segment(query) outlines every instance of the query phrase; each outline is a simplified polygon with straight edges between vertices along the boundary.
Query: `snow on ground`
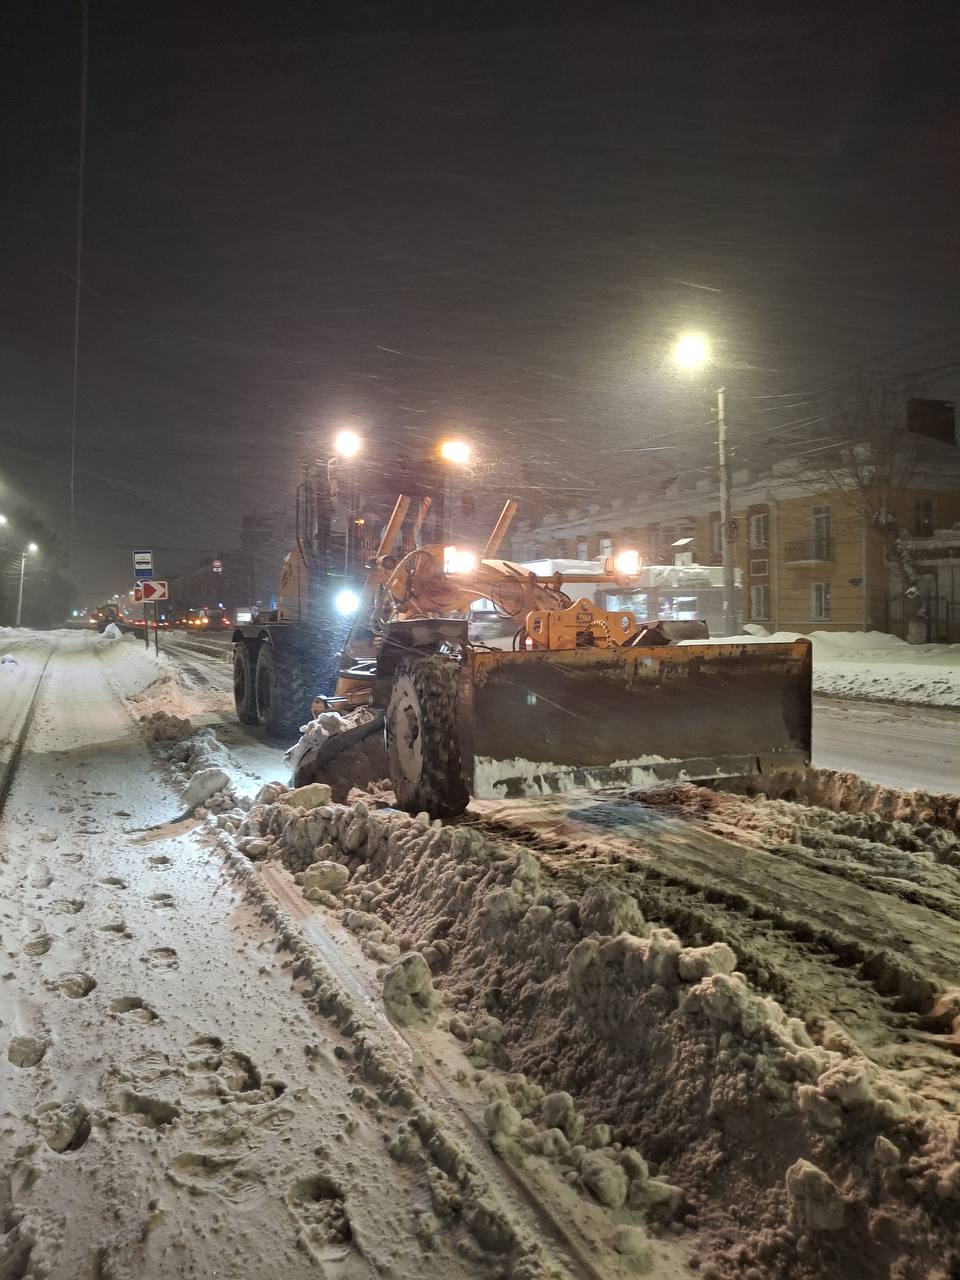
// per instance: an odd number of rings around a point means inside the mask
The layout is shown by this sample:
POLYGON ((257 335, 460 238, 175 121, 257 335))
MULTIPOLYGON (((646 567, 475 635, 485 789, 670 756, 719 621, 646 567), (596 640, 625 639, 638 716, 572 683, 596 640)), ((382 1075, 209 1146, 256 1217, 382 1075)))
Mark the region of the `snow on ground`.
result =
POLYGON ((0 1004, 0 1276, 35 1277, 188 1275, 471 1278, 708 1276, 716 1280, 922 1279, 959 1270, 960 1157, 956 1057, 960 1036, 960 800, 903 795, 829 772, 789 778, 769 797, 680 785, 644 795, 476 805, 457 825, 395 813, 384 790, 333 805, 322 785, 292 791, 275 781, 253 797, 226 744, 182 718, 190 701, 206 720, 213 697, 198 665, 185 678, 132 643, 75 634, 57 641, 19 777, 0 823, 0 942, 7 958, 0 1004), (197 803, 202 827, 180 817, 197 803))
POLYGON ((547 1160, 585 1202, 633 1213, 644 1251, 668 1229, 681 1232, 702 1275, 922 1277, 948 1257, 958 1264, 953 1218, 960 1203, 955 1124, 958 1091, 951 1051, 960 1032, 959 1005, 949 989, 960 967, 954 920, 960 901, 960 848, 955 830, 838 815, 782 801, 754 801, 688 787, 669 789, 653 809, 628 801, 482 806, 467 823, 451 827, 357 804, 331 805, 271 787, 243 820, 220 816, 218 843, 255 861, 249 877, 263 892, 291 892, 290 873, 308 902, 337 917, 389 980, 399 964, 412 1019, 432 1017, 438 993, 456 1011, 441 1021, 459 1041, 489 1100, 484 1118, 494 1147, 516 1170, 547 1160), (717 835, 700 811, 722 818, 717 835), (809 904, 829 900, 821 919, 809 904))
MULTIPOLYGON (((242 900, 224 879, 221 860, 196 841, 196 822, 170 823, 187 799, 164 780, 120 689, 129 697, 152 688, 156 669, 126 643, 80 635, 55 643, 22 762, 0 821, 0 1182, 0 1275, 16 1280, 206 1276, 418 1280, 548 1280, 601 1275, 626 1280, 651 1247, 645 1234, 599 1203, 584 1201, 571 1228, 569 1205, 581 1199, 545 1160, 529 1193, 500 1162, 482 1130, 484 1101, 472 1081, 448 1079, 388 1021, 372 963, 362 972, 344 965, 328 929, 308 945, 309 927, 251 889, 242 900)), ((169 777, 189 789, 208 771, 209 734, 185 739, 180 721, 165 735, 154 717, 152 733, 188 766, 169 777)), ((416 973, 393 979, 391 1008, 424 1004, 416 973)), ((243 822, 247 804, 223 787, 204 802, 243 822)), ((667 1239, 656 1247, 665 1275, 681 1275, 677 1242, 667 1239)))
POLYGON ((765 633, 762 628, 752 625, 749 633, 725 638, 713 637, 711 643, 732 642, 739 643, 788 642, 807 638, 813 642, 813 686, 815 692, 830 696, 960 708, 960 645, 912 645, 894 636, 879 632, 814 632, 807 636, 792 632, 765 633))

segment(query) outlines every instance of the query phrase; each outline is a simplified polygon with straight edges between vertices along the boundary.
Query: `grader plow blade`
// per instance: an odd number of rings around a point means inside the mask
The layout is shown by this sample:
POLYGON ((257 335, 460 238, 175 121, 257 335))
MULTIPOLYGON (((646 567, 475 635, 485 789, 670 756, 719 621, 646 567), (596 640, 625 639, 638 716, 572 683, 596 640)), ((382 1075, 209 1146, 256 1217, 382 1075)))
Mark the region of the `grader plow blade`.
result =
POLYGON ((518 652, 474 652, 465 668, 461 688, 461 757, 467 786, 477 798, 520 798, 620 786, 641 787, 667 781, 697 781, 809 766, 811 746, 811 643, 803 640, 789 643, 682 644, 659 647, 518 652))

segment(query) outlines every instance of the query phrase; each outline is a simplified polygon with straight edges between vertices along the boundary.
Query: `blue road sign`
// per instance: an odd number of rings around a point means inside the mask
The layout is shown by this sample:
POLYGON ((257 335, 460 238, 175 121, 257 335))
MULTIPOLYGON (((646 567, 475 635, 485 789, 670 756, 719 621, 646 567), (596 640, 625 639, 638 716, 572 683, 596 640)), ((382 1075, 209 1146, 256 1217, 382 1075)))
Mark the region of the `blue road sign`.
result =
POLYGON ((133 554, 134 570, 134 577, 139 580, 153 578, 153 553, 149 550, 134 550, 133 554))

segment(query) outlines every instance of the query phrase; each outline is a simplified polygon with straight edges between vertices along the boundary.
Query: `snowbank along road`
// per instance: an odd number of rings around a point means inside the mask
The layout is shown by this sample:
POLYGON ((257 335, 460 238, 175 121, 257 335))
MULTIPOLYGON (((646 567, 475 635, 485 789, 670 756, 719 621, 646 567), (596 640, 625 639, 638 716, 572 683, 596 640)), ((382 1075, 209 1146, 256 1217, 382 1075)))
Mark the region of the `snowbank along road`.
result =
POLYGON ((225 701, 203 660, 154 663, 135 643, 59 634, 23 648, 9 682, 21 711, 40 687, 0 826, 0 1022, 0 1276, 492 1276, 927 1277, 957 1274, 960 1185, 957 1064, 960 1047, 960 800, 890 792, 829 770, 784 780, 765 798, 688 786, 563 803, 475 805, 461 823, 444 825, 394 812, 383 789, 334 806, 320 787, 288 791, 271 750, 235 728, 228 744, 182 717, 210 718, 225 701))

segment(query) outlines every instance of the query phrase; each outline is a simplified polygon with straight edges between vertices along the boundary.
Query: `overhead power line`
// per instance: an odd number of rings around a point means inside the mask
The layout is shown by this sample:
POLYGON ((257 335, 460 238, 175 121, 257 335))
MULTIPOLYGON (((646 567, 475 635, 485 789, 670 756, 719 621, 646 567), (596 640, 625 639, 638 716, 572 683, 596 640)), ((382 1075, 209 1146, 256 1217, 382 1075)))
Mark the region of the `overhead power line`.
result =
POLYGON ((76 472, 78 437, 79 348, 82 275, 84 194, 87 120, 87 99, 89 16, 88 0, 81 0, 81 53, 79 151, 77 191, 74 320, 71 432, 71 453, 69 487, 70 511, 70 539, 74 538, 76 515, 76 472))

